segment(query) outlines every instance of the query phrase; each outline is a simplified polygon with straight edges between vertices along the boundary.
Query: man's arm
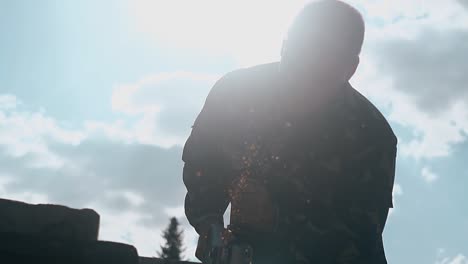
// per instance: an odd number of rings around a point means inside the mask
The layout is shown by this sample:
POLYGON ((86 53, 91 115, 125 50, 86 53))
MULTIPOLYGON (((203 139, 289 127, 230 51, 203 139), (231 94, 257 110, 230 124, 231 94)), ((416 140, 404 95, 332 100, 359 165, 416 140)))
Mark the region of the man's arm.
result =
POLYGON ((225 131, 226 107, 222 102, 227 100, 223 96, 223 91, 225 84, 225 77, 223 77, 213 87, 207 97, 204 106, 195 121, 190 135, 185 144, 183 151, 182 160, 185 162, 183 170, 183 180, 187 189, 187 193, 185 199, 185 213, 189 222, 196 230, 200 234, 205 232, 211 223, 216 223, 223 226, 223 215, 229 203, 225 176, 224 174, 228 169, 221 154, 221 144, 225 131))
POLYGON ((309 222, 305 224, 299 236, 304 236, 303 241, 307 243, 301 246, 310 251, 311 256, 318 256, 325 261, 343 263, 349 262, 354 263, 386 263, 382 240, 382 233, 388 216, 389 208, 393 207, 392 202, 392 189, 395 173, 396 139, 380 144, 371 144, 364 146, 354 153, 347 159, 348 164, 345 169, 343 182, 337 185, 338 196, 331 211, 322 211, 312 212, 313 216, 309 222), (320 241, 319 243, 313 241, 320 241))
POLYGON ((395 169, 397 149, 397 139, 392 133, 392 137, 380 140, 363 147, 361 151, 354 153, 353 157, 349 160, 350 164, 350 173, 351 179, 355 182, 348 184, 351 188, 350 199, 352 202, 349 207, 344 209, 341 216, 342 224, 341 232, 348 230, 348 242, 341 253, 341 258, 352 257, 352 253, 347 256, 349 248, 355 248, 355 258, 371 258, 376 263, 386 263, 382 239, 382 235, 388 215, 389 209, 393 207, 392 194, 395 176, 395 169))
POLYGON ((348 171, 350 178, 349 187, 351 187, 351 195, 356 199, 357 203, 365 207, 377 208, 382 207, 393 208, 392 193, 395 177, 395 171, 397 148, 397 138, 393 136, 390 138, 377 140, 370 142, 366 145, 361 147, 359 151, 350 155, 348 171))

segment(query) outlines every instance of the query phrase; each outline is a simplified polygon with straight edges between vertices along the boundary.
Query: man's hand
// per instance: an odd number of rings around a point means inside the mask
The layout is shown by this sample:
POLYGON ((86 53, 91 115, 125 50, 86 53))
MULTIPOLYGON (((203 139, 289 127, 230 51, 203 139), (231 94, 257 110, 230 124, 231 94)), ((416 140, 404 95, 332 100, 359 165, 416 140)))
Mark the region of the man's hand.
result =
POLYGON ((223 242, 222 235, 223 237, 224 227, 220 224, 207 224, 200 227, 200 235, 198 241, 196 250, 195 255, 198 259, 204 263, 209 263, 213 262, 213 255, 216 251, 220 250, 223 246, 223 242))
POLYGON ((199 238, 195 256, 205 264, 249 264, 252 260, 252 247, 248 244, 237 241, 235 236, 230 228, 225 228, 218 224, 211 224, 209 229, 204 229, 199 238))

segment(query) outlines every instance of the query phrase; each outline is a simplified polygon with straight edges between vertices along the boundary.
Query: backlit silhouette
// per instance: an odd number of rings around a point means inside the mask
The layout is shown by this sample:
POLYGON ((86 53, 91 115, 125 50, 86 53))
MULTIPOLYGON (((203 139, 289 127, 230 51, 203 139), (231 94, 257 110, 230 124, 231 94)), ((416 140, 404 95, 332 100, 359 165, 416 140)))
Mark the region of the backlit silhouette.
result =
POLYGON ((186 217, 200 235, 196 256, 205 262, 212 262, 213 236, 220 234, 228 237, 231 245, 240 245, 250 253, 254 263, 386 263, 382 240, 382 235, 389 209, 392 205, 392 192, 394 181, 397 138, 385 118, 375 106, 350 85, 349 81, 356 70, 364 37, 364 20, 356 9, 340 1, 314 1, 304 7, 293 22, 283 44, 281 61, 233 71, 222 77, 211 90, 186 142, 182 158, 185 162, 183 176, 188 191, 185 202, 186 217), (231 202, 231 222, 227 231, 223 229, 223 214, 231 202))

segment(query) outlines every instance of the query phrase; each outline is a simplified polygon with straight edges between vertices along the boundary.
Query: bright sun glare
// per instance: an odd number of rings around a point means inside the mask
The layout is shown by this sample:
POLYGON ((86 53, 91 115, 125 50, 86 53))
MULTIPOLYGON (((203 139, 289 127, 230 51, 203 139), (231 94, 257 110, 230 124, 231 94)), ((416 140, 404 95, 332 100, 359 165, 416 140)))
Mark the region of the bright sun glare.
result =
POLYGON ((186 1, 178 0, 166 1, 138 0, 133 3, 132 11, 137 22, 138 30, 148 34, 160 45, 165 45, 177 48, 196 50, 203 53, 232 56, 240 66, 247 66, 279 59, 282 40, 285 33, 294 16, 308 0, 271 1, 265 0, 255 1, 241 0, 228 2, 216 0, 186 1))

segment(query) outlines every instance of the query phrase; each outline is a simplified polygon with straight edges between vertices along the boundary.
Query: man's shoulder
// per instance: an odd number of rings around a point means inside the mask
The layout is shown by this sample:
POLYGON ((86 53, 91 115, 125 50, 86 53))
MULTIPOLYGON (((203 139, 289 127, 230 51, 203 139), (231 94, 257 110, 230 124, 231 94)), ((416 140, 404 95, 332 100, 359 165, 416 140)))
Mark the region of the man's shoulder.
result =
POLYGON ((244 68, 237 69, 227 73, 221 77, 220 81, 222 82, 223 90, 228 90, 233 93, 242 92, 254 92, 254 89, 258 90, 262 87, 267 86, 268 83, 272 83, 278 75, 279 67, 279 62, 273 62, 267 63, 244 68))
POLYGON ((350 86, 351 96, 354 101, 356 105, 357 110, 361 116, 365 118, 365 119, 372 124, 368 124, 373 127, 372 131, 377 134, 373 136, 380 137, 380 139, 384 138, 386 142, 387 142, 393 145, 397 145, 397 138, 394 132, 389 123, 385 117, 379 109, 367 98, 357 90, 350 86))
POLYGON ((246 81, 253 80, 251 81, 260 80, 263 78, 267 78, 272 77, 279 71, 279 62, 272 62, 270 63, 266 63, 248 67, 234 70, 226 74, 225 77, 232 80, 242 81, 246 81))

